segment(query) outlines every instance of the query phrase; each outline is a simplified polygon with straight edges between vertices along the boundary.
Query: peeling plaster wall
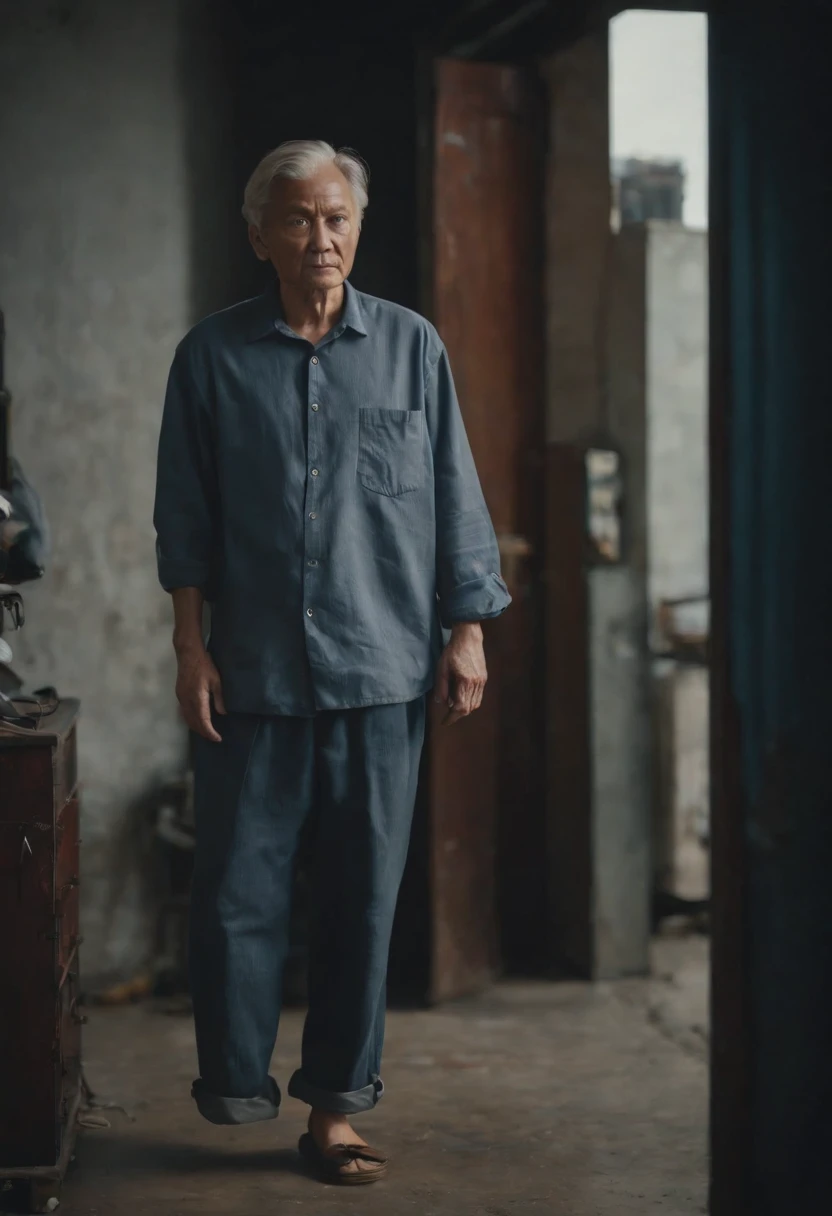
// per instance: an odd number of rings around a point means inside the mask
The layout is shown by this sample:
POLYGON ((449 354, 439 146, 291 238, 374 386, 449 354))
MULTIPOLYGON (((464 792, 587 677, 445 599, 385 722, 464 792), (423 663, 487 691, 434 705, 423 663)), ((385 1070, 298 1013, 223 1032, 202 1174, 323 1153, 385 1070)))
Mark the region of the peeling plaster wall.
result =
MULTIPOLYGON (((26 589, 27 625, 12 641, 18 670, 32 686, 53 682, 63 694, 81 697, 83 964, 86 977, 128 972, 144 960, 151 928, 142 887, 139 800, 154 784, 181 768, 186 738, 175 711, 169 599, 156 584, 151 521, 156 443, 166 376, 175 344, 207 301, 204 275, 193 268, 195 213, 202 236, 223 188, 200 211, 195 174, 210 171, 213 138, 195 137, 195 120, 211 130, 222 94, 207 87, 215 65, 202 37, 186 37, 203 6, 161 0, 16 4, 2 0, 0 8, 0 300, 7 317, 7 376, 14 395, 14 450, 42 495, 53 530, 53 555, 45 580, 26 589)), ((217 292, 216 257, 208 292, 217 292)))

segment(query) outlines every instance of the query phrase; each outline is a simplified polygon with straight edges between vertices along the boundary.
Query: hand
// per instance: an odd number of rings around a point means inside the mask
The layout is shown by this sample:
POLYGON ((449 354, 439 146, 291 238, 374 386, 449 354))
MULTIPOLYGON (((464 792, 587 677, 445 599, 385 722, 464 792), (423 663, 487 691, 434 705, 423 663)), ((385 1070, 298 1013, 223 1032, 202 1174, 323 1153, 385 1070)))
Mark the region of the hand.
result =
POLYGON ((176 684, 176 694, 184 719, 191 730, 212 741, 221 742, 221 737, 213 726, 211 716, 211 702, 218 714, 225 714, 220 677, 215 664, 202 644, 177 651, 178 673, 176 684))
POLYGON ((442 721, 442 726, 452 724, 476 710, 481 704, 487 679, 487 672, 483 646, 482 628, 478 622, 453 625, 450 641, 444 649, 437 666, 435 689, 435 701, 448 704, 448 711, 442 721))

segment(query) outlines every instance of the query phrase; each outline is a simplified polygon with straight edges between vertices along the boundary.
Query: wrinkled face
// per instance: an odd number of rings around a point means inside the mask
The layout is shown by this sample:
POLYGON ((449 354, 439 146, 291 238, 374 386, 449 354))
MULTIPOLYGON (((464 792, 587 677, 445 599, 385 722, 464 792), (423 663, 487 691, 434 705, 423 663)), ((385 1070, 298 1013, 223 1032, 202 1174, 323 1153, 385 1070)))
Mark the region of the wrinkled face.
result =
POLYGON ((328 290, 339 287, 352 270, 360 229, 360 216, 349 184, 338 168, 331 164, 322 167, 314 176, 304 180, 278 179, 273 184, 270 202, 264 215, 261 229, 249 226, 249 236, 258 259, 272 263, 282 284, 305 291, 328 290))

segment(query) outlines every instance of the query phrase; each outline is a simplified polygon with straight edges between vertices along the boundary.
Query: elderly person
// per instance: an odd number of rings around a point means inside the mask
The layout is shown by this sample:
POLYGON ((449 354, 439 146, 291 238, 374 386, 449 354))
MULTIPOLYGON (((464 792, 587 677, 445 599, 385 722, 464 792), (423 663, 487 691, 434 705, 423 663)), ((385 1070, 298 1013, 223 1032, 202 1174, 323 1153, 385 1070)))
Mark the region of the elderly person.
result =
POLYGON ((243 210, 255 255, 277 273, 263 294, 202 320, 179 344, 170 374, 160 437, 155 517, 159 579, 173 599, 178 701, 194 737, 196 848, 191 900, 190 969, 200 1074, 191 1091, 201 1114, 214 1123, 243 1123, 277 1116, 281 1093, 268 1071, 278 1027, 294 851, 303 822, 313 812, 315 830, 310 878, 308 1006, 300 1065, 287 1092, 312 1107, 299 1152, 325 1178, 344 1183, 372 1182, 384 1174, 387 1160, 353 1132, 347 1117, 374 1107, 384 1091, 380 1075, 388 953, 395 906, 407 852, 429 689, 445 707, 443 722, 453 723, 479 708, 487 678, 480 621, 499 615, 510 601, 442 343, 430 323, 403 307, 358 292, 348 281, 367 203, 367 168, 356 154, 316 141, 291 141, 264 157, 247 185, 243 210), (208 641, 203 636, 203 604, 211 605, 208 641))

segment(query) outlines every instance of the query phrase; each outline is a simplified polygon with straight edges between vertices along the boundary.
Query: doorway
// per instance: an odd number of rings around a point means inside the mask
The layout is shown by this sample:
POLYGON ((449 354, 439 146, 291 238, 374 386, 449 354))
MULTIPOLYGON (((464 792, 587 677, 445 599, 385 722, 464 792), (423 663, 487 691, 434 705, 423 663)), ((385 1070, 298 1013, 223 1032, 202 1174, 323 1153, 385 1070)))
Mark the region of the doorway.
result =
POLYGON ((612 182, 609 389, 614 404, 642 447, 643 504, 633 544, 643 548, 640 565, 645 579, 646 639, 651 747, 651 964, 653 1014, 667 1032, 704 1056, 709 1043, 710 773, 709 740, 709 565, 708 378, 709 358, 707 17, 702 13, 629 10, 610 23, 610 145, 612 182))
MULTIPOLYGON (((678 168, 650 183, 671 243, 685 245, 679 275, 698 326, 697 350, 681 316, 678 330, 660 335, 669 350, 688 343, 658 381, 642 357, 657 341, 647 331, 648 233, 657 211, 633 217, 641 182, 637 170, 668 158, 650 131, 612 125, 621 146, 609 144, 609 60, 606 31, 550 58, 498 64, 443 56, 423 63, 419 134, 422 250, 422 310, 435 321, 448 348, 462 409, 514 601, 508 614, 485 627, 490 683, 483 709, 448 738, 436 727, 429 732, 409 877, 405 881, 391 967, 395 977, 401 941, 422 942, 428 999, 441 1000, 483 988, 499 974, 619 976, 648 971, 650 918, 665 920, 664 895, 704 914, 707 897, 707 747, 702 748, 702 671, 693 671, 692 653, 663 657, 668 713, 653 712, 662 688, 650 650, 666 646, 658 627, 689 643, 707 608, 705 432, 705 233, 683 222, 684 182, 678 168), (610 450, 624 459, 623 552, 618 560, 597 562, 586 511, 588 456, 610 450), (676 799, 687 834, 671 841, 677 820, 651 813, 651 804, 680 785, 679 772, 688 783, 676 799), (667 454, 646 460, 648 440, 666 448, 686 416, 697 443, 683 442, 673 470, 667 454), (685 482, 691 490, 671 525, 662 498, 685 482), (675 880, 677 843, 694 857, 688 888, 675 880), (679 763, 672 739, 694 717, 693 740, 679 763), (691 531, 687 567, 677 559, 673 528, 691 531), (649 414, 660 394, 665 403, 663 440, 649 414), (673 872, 668 892, 652 879, 660 867, 673 872), (683 466, 695 447, 700 462, 686 479, 683 466), (652 760, 669 749, 674 758, 662 768, 652 760), (623 149, 631 175, 620 173, 623 149)), ((649 82, 649 62, 669 64, 675 46, 699 92, 688 126, 701 128, 693 181, 704 198, 705 131, 704 18, 689 14, 625 13, 613 27, 612 56, 629 21, 657 22, 647 59, 640 65, 613 64, 613 80, 649 82), (695 39, 669 23, 698 21, 695 39)), ((671 109, 657 77, 640 103, 642 118, 671 109)), ((643 44, 643 27, 629 45, 643 44)))

